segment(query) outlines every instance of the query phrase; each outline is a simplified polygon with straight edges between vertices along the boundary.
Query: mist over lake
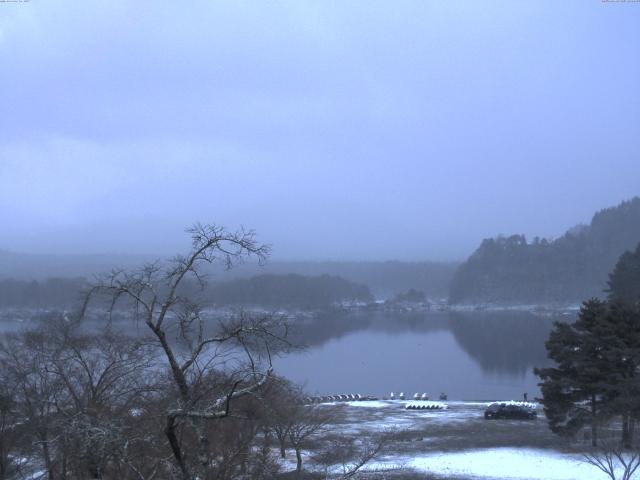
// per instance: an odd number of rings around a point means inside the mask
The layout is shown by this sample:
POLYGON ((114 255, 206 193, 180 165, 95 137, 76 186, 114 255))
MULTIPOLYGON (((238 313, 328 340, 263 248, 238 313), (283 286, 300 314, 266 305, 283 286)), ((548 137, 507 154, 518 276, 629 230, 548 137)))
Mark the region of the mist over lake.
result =
POLYGON ((640 0, 409 0, 170 2, 0 0, 0 480, 638 480, 640 473, 640 0))

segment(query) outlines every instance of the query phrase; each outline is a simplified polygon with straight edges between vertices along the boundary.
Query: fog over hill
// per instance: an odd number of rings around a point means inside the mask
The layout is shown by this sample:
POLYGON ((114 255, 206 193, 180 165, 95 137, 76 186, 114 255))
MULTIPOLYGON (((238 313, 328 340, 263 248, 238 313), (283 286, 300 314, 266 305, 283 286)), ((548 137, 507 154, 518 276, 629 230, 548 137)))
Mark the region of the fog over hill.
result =
POLYGON ((633 249, 640 243, 640 197, 635 197, 616 206, 601 210, 594 215, 589 225, 579 225, 570 229, 562 236, 554 240, 536 237, 530 242, 522 235, 501 236, 484 240, 475 252, 459 267, 452 281, 450 299, 452 303, 522 303, 579 302, 592 296, 602 296, 607 284, 608 275, 618 259, 625 251, 633 249))
MULTIPOLYGON (((217 265, 209 270, 209 281, 214 282, 226 281, 238 278, 245 278, 263 274, 295 274, 312 276, 325 275, 339 276, 347 280, 367 285, 376 298, 387 298, 412 288, 417 288, 425 292, 431 298, 441 298, 447 296, 451 279, 458 264, 453 262, 409 262, 391 261, 367 262, 271 261, 262 266, 249 261, 227 271, 217 265)), ((0 250, 0 279, 33 280, 41 281, 51 278, 82 278, 90 279, 98 274, 110 271, 114 268, 133 268, 143 263, 165 258, 149 255, 104 254, 100 255, 54 255, 18 253, 0 250)))

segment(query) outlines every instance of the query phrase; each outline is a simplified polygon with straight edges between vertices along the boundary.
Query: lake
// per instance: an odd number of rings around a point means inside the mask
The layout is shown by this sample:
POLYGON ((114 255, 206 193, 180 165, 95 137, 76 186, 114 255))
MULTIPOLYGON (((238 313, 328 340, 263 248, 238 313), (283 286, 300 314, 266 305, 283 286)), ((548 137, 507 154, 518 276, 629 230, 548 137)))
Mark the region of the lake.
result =
POLYGON ((401 314, 382 312, 353 315, 329 313, 299 329, 298 336, 309 346, 306 350, 277 359, 274 363, 278 373, 305 385, 309 393, 326 395, 349 393, 381 396, 402 392, 408 397, 417 392, 427 392, 431 398, 437 398, 442 391, 452 400, 521 399, 526 391, 531 399, 539 395, 538 380, 533 373, 533 367, 548 365, 544 344, 555 320, 573 320, 566 317, 539 316, 526 312, 502 312, 430 312, 419 314, 401 314))
MULTIPOLYGON (((533 373, 533 367, 548 365, 544 344, 555 320, 573 320, 573 316, 542 316, 527 312, 506 311, 399 313, 381 311, 350 313, 339 310, 317 314, 315 319, 301 321, 295 329, 295 342, 307 345, 307 349, 274 359, 275 372, 303 385, 310 394, 328 395, 350 393, 382 397, 392 392, 404 392, 408 399, 416 392, 426 392, 434 400, 443 392, 452 400, 474 401, 504 399, 521 399, 526 391, 531 399, 539 395, 538 380, 533 373)), ((37 324, 34 312, 4 312, 0 331, 18 330, 37 324)), ((118 324, 134 334, 146 333, 145 329, 135 328, 128 320, 118 324)))

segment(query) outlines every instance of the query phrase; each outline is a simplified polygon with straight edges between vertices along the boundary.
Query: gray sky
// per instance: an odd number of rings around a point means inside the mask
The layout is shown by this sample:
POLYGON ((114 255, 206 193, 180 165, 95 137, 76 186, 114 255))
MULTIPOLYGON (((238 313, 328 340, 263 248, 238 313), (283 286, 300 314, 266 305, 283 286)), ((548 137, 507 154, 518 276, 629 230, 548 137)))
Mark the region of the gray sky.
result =
POLYGON ((263 240, 273 244, 276 259, 459 259, 468 256, 482 238, 505 232, 555 237, 575 223, 589 221, 593 212, 640 193, 640 2, 566 1, 319 1, 158 2, 144 1, 75 2, 32 0, 27 3, 0 3, 0 249, 42 253, 172 253, 185 247, 184 227, 196 221, 255 228, 263 240))

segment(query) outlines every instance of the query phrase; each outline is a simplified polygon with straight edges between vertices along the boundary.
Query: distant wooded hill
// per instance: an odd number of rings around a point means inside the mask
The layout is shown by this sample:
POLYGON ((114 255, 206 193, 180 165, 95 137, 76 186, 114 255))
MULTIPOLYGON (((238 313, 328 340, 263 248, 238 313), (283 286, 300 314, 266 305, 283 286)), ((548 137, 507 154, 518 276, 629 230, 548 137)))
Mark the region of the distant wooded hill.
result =
MULTIPOLYGON (((353 301, 370 302, 374 299, 367 285, 351 282, 340 277, 327 275, 315 276, 304 276, 295 274, 279 275, 268 274, 245 278, 240 278, 223 282, 214 282, 201 291, 193 281, 185 284, 183 293, 198 296, 206 305, 227 306, 258 306, 268 308, 282 308, 291 307, 303 309, 315 309, 327 307, 336 303, 353 301)), ((81 291, 87 284, 83 278, 65 279, 56 278, 43 281, 26 281, 11 279, 0 280, 0 308, 71 308, 79 305, 81 298, 81 291)))
MULTIPOLYGON (((212 282, 227 281, 238 278, 246 278, 264 274, 273 274, 277 275, 294 274, 309 276, 331 275, 338 276, 353 282, 366 284, 377 298, 389 298, 413 288, 424 291, 430 299, 446 298, 449 293, 449 287, 458 263, 429 261, 417 262, 383 261, 282 261, 272 260, 262 266, 249 262, 239 265, 228 271, 215 266, 207 272, 212 282)), ((53 255, 17 253, 0 250, 0 279, 35 280, 41 283, 49 278, 91 278, 95 275, 109 271, 113 268, 131 269, 143 263, 156 260, 160 257, 149 255, 53 255)))
POLYGON ((552 241, 537 238, 528 243, 523 235, 485 239, 477 250, 458 268, 451 283, 450 303, 526 303, 578 302, 593 296, 602 296, 609 273, 622 253, 635 247, 640 241, 640 198, 636 197, 617 206, 602 210, 594 215, 590 225, 580 225, 569 230, 561 237, 552 241))
POLYGON ((6 279, 0 280, 0 308, 69 308, 81 302, 81 291, 86 285, 86 280, 82 278, 50 278, 43 281, 28 281, 12 279, 6 279))
POLYGON ((261 274, 275 274, 282 275, 291 273, 308 276, 316 276, 325 275, 338 276, 350 281, 367 285, 376 298, 384 299, 391 298, 412 288, 423 291, 429 299, 447 298, 451 281, 459 263, 430 261, 416 262, 386 261, 304 261, 292 262, 275 261, 269 262, 263 267, 258 268, 254 265, 248 264, 239 265, 228 272, 213 275, 212 279, 226 281, 230 276, 244 278, 261 274))
POLYGON ((230 305, 250 305, 266 307, 294 307, 308 309, 327 307, 336 303, 353 301, 364 302, 370 302, 374 299, 369 289, 366 285, 354 283, 337 276, 324 275, 311 277, 294 274, 280 275, 266 274, 248 278, 240 278, 230 281, 214 284, 209 287, 210 298, 215 305, 223 306, 230 305))

